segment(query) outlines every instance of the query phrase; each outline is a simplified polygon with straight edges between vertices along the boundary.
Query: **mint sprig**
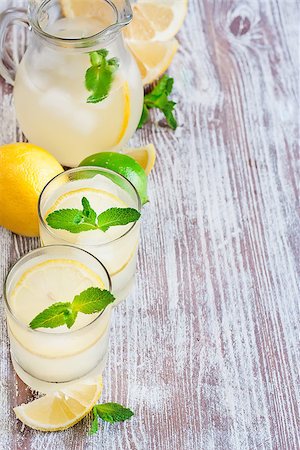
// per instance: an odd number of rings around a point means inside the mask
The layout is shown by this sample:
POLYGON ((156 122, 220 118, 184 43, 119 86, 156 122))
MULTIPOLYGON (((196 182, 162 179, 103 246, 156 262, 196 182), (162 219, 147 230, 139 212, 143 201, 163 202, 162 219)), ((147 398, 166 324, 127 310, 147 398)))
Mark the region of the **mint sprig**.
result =
POLYGON ((141 216, 140 212, 132 208, 110 208, 101 213, 97 216, 96 212, 92 209, 87 198, 83 197, 82 200, 82 210, 76 209, 63 209, 54 211, 47 216, 46 221, 49 226, 54 229, 61 229, 66 230, 72 233, 79 233, 85 231, 96 230, 107 231, 111 226, 126 225, 132 222, 136 222, 141 216))
POLYGON ((129 419, 135 414, 128 408, 126 408, 121 405, 117 403, 107 403, 103 404, 95 405, 93 409, 93 419, 90 430, 90 434, 94 434, 99 430, 98 419, 99 417, 103 420, 107 422, 112 423, 124 421, 129 419))
POLYGON ((165 74, 151 92, 145 95, 143 109, 141 118, 139 123, 138 128, 142 128, 143 125, 148 121, 149 117, 149 109, 156 108, 162 111, 165 116, 167 123, 174 131, 178 125, 175 117, 173 113, 176 103, 168 98, 172 91, 174 82, 174 79, 165 74))
POLYGON ((107 49, 101 49, 101 50, 88 53, 90 57, 91 67, 86 71, 85 78, 85 85, 88 91, 92 93, 87 99, 87 103, 97 103, 102 101, 108 96, 116 72, 119 66, 119 62, 117 58, 106 59, 109 53, 107 49))
POLYGON ((103 311, 110 303, 114 302, 115 298, 109 291, 94 287, 90 287, 80 293, 81 294, 75 296, 72 302, 58 302, 53 304, 39 314, 31 321, 29 325, 31 329, 44 328, 55 328, 66 324, 68 328, 72 327, 77 317, 78 313, 91 314, 103 311))

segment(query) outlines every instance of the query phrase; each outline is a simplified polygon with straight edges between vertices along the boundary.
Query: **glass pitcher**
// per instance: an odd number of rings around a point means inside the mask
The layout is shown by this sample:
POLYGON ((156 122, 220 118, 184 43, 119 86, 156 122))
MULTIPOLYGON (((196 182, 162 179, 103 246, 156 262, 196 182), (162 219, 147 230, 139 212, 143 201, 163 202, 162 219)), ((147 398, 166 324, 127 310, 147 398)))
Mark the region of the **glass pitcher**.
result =
POLYGON ((102 151, 116 151, 124 147, 135 131, 141 116, 143 101, 143 89, 141 77, 136 63, 123 41, 122 30, 133 18, 129 0, 30 0, 28 11, 17 8, 8 9, 0 15, 0 53, 2 57, 0 64, 0 72, 6 81, 14 85, 14 100, 18 122, 27 139, 32 143, 42 147, 52 153, 63 166, 75 167, 88 155, 102 151), (15 22, 25 24, 30 29, 30 38, 28 47, 19 65, 15 67, 5 48, 5 39, 9 25, 15 22))

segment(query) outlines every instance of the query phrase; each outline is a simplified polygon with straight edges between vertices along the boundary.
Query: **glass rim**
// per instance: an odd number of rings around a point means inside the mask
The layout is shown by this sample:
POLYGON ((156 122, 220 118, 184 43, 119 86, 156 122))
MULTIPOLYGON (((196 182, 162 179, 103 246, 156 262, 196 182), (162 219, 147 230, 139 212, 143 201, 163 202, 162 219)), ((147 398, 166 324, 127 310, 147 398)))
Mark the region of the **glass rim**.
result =
MULTIPOLYGON (((142 205, 141 200, 139 195, 135 187, 127 178, 120 174, 110 169, 105 168, 96 166, 80 166, 80 167, 69 169, 65 171, 60 173, 51 179, 44 187, 39 196, 38 203, 38 216, 41 224, 45 229, 48 232, 55 238, 58 239, 54 229, 53 229, 47 224, 42 215, 41 206, 43 194, 53 181, 66 174, 79 172, 84 171, 92 171, 99 172, 100 170, 106 172, 116 175, 125 180, 132 188, 137 198, 138 204, 137 210, 141 213, 142 205)), ((121 239, 131 232, 140 220, 140 218, 135 222, 134 222, 128 230, 119 236, 107 242, 101 243, 83 243, 82 245, 87 248, 96 246, 102 248, 113 243, 121 239)), ((65 242, 68 246, 69 241, 63 238, 59 238, 60 241, 65 242)))
POLYGON ((106 268, 102 262, 96 257, 84 249, 80 248, 70 245, 56 244, 58 245, 51 245, 38 248, 30 251, 24 255, 13 264, 10 268, 5 278, 3 286, 3 294, 6 308, 14 321, 22 328, 30 332, 35 334, 57 336, 66 336, 70 334, 74 335, 89 327, 93 324, 103 315, 106 310, 106 308, 99 313, 92 321, 80 328, 75 330, 68 329, 68 332, 49 333, 48 331, 44 331, 39 329, 33 329, 28 326, 24 323, 19 320, 14 313, 11 308, 8 299, 8 279, 11 274, 21 265, 26 258, 40 251, 47 251, 48 248, 70 248, 79 252, 83 252, 91 257, 100 264, 106 275, 108 280, 109 288, 109 292, 113 291, 112 290, 112 284, 110 276, 106 268))
POLYGON ((133 15, 131 6, 129 0, 124 0, 124 12, 122 15, 112 0, 102 0, 113 9, 115 15, 116 21, 104 29, 94 34, 88 36, 75 38, 67 38, 54 35, 43 30, 40 25, 38 19, 39 13, 53 0, 43 0, 34 11, 30 6, 30 2, 28 8, 28 15, 30 24, 33 30, 41 37, 59 47, 68 48, 86 49, 88 51, 89 47, 93 47, 100 41, 113 40, 116 34, 125 26, 131 22, 133 15))

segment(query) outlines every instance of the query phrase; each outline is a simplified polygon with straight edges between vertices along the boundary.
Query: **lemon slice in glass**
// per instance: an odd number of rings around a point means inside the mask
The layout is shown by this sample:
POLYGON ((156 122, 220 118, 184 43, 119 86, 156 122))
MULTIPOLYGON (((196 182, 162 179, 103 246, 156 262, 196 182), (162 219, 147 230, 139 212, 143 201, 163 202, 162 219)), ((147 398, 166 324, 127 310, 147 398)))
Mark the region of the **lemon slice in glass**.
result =
MULTIPOLYGON (((75 295, 90 287, 95 287, 104 288, 104 284, 101 278, 92 270, 80 262, 72 259, 55 259, 51 260, 47 260, 35 265, 24 272, 13 290, 10 297, 10 306, 16 317, 24 324, 29 324, 34 317, 42 311, 54 303, 64 301, 72 301, 75 295)), ((94 315, 80 314, 71 330, 83 327, 93 320, 94 315)))

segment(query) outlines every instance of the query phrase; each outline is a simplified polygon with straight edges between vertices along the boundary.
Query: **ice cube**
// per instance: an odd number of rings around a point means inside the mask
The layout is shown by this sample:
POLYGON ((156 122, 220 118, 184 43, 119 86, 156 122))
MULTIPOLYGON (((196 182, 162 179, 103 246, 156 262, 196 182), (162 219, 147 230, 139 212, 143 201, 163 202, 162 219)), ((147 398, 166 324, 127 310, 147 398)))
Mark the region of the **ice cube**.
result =
POLYGON ((56 88, 50 88, 45 92, 41 95, 40 100, 42 106, 50 110, 60 117, 64 117, 71 116, 74 112, 74 106, 71 95, 60 89, 56 88))
POLYGON ((51 111, 56 117, 63 118, 68 127, 72 127, 78 133, 85 134, 87 135, 94 131, 99 122, 99 117, 97 116, 97 112, 86 110, 86 105, 80 105, 69 93, 57 88, 52 88, 45 92, 41 97, 41 105, 51 111))
POLYGON ((97 112, 96 112, 89 111, 81 109, 83 110, 78 109, 79 105, 77 103, 77 110, 76 107, 73 111, 71 119, 73 127, 77 130, 76 131, 81 133, 82 134, 87 134, 87 135, 91 133, 95 130, 98 125, 99 121, 99 117, 97 116, 97 112))

